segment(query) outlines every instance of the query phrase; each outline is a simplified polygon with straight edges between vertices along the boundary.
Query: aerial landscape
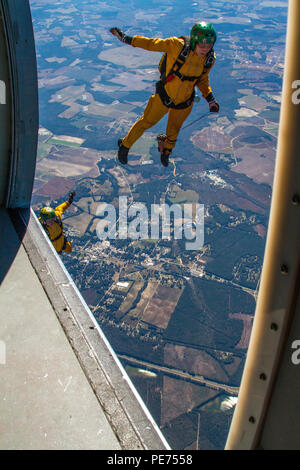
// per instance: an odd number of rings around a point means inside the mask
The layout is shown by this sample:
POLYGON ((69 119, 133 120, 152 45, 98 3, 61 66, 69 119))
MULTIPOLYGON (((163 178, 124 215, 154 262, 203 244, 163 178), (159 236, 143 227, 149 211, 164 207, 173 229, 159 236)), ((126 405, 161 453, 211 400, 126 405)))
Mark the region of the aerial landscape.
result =
POLYGON ((238 393, 250 337, 263 260, 272 190, 280 110, 282 80, 284 67, 287 1, 228 0, 224 1, 114 0, 110 2, 91 0, 60 1, 30 0, 35 36, 38 67, 40 123, 38 152, 32 205, 37 214, 44 205, 57 206, 66 200, 70 191, 76 191, 74 202, 64 215, 64 226, 73 244, 73 253, 62 255, 62 260, 172 449, 220 449, 224 447, 238 393), (130 150, 128 166, 121 166, 117 159, 117 141, 124 136, 143 111, 159 77, 158 64, 162 54, 122 45, 108 30, 115 25, 132 35, 163 38, 188 35, 193 24, 203 20, 213 23, 218 35, 215 46, 216 62, 210 73, 210 84, 220 107, 219 113, 209 113, 207 102, 200 95, 183 127, 167 168, 161 165, 155 136, 165 132, 166 117, 144 134, 130 150), (186 249, 186 240, 174 237, 176 220, 171 219, 170 236, 134 239, 118 237, 101 239, 97 230, 100 221, 99 206, 112 205, 118 212, 120 197, 125 197, 129 208, 144 206, 150 211, 151 205, 204 205, 204 244, 199 249, 186 249))

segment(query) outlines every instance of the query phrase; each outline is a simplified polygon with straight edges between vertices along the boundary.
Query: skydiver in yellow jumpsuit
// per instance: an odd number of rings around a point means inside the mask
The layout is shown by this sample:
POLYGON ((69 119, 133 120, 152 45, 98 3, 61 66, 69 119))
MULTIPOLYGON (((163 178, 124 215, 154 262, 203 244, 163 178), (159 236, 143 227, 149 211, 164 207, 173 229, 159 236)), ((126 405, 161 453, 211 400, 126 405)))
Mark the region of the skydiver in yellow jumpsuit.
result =
POLYGON ((46 232, 54 247, 59 254, 63 251, 67 253, 72 252, 72 245, 71 241, 68 241, 63 230, 62 215, 70 206, 72 204, 75 192, 70 192, 69 199, 54 209, 48 206, 44 207, 40 210, 40 215, 39 220, 46 232))
POLYGON ((127 135, 118 141, 118 159, 123 164, 127 163, 129 150, 136 140, 149 128, 155 125, 165 114, 169 113, 165 139, 160 149, 161 153, 161 162, 164 166, 168 166, 169 156, 175 146, 178 134, 185 120, 192 110, 194 98, 194 87, 197 86, 208 103, 210 112, 219 112, 219 105, 214 98, 209 82, 209 72, 215 61, 215 55, 213 51, 213 46, 216 40, 216 33, 212 25, 208 23, 202 22, 194 25, 191 31, 188 47, 184 47, 186 42, 183 38, 173 37, 165 39, 136 36, 131 37, 125 34, 118 28, 111 28, 110 32, 124 43, 147 50, 167 53, 166 60, 166 67, 163 81, 157 82, 156 93, 151 96, 142 116, 131 128, 127 135), (185 58, 182 60, 182 51, 185 51, 185 58))

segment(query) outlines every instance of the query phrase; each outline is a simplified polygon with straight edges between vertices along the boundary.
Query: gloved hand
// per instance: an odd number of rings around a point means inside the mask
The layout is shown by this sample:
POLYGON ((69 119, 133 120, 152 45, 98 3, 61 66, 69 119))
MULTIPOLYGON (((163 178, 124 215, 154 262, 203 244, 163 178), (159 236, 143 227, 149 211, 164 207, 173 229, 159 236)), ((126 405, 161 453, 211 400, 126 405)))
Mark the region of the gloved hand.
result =
POLYGON ((212 93, 210 93, 206 98, 207 101, 209 105, 209 108, 210 112, 218 112, 219 110, 219 105, 217 101, 215 99, 212 93))
POLYGON ((74 197, 76 194, 74 191, 69 193, 69 197, 68 201, 71 205, 72 204, 74 197))
POLYGON ((215 101, 210 103, 209 104, 209 108, 210 112, 219 112, 219 104, 215 101))
POLYGON ((122 30, 116 27, 110 29, 111 34, 112 34, 118 38, 121 41, 127 44, 131 45, 132 41, 132 37, 127 35, 126 34, 122 32, 122 30))

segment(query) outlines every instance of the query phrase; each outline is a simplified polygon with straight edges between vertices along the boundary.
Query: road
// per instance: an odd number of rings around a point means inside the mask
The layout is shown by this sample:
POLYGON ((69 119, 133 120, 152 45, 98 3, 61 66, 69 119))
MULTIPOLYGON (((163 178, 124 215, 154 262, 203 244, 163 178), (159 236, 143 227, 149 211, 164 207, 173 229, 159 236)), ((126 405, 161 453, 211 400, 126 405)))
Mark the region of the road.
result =
POLYGON ((194 383, 200 384, 216 390, 225 392, 230 395, 237 396, 239 391, 239 387, 232 386, 227 384, 223 384, 204 377, 199 375, 194 375, 185 371, 178 369, 173 368, 152 363, 146 361, 122 354, 118 354, 118 358, 125 360, 130 363, 151 370, 168 374, 173 376, 177 378, 185 379, 194 383))
POLYGON ((251 295, 255 298, 256 292, 256 288, 255 290, 239 284, 230 280, 221 277, 202 268, 201 272, 187 266, 179 264, 179 263, 166 258, 160 258, 159 265, 157 266, 153 265, 150 269, 155 270, 163 271, 164 273, 179 277, 186 278, 187 274, 191 276, 198 277, 203 277, 205 276, 211 280, 236 287, 251 295), (167 271, 165 267, 160 266, 162 262, 170 265, 172 264, 181 269, 185 269, 188 273, 186 272, 183 274, 171 272, 167 271))

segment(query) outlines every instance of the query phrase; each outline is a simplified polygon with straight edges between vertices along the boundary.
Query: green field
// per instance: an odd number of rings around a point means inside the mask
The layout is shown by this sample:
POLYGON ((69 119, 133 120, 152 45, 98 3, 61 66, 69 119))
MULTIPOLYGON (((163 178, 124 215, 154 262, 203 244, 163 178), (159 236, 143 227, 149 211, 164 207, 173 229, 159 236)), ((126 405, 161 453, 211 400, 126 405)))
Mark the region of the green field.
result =
POLYGON ((79 148, 81 145, 81 143, 68 141, 64 140, 62 140, 55 138, 51 138, 50 140, 49 138, 48 144, 57 145, 61 145, 71 147, 75 147, 79 148))
POLYGON ((47 143, 43 143, 39 142, 37 152, 37 160, 39 160, 43 158, 49 154, 52 146, 52 144, 47 143))
POLYGON ((186 203, 190 202, 190 203, 194 202, 198 202, 199 198, 199 196, 196 191, 192 190, 182 190, 178 188, 173 188, 171 192, 168 195, 168 200, 172 203, 186 203))

